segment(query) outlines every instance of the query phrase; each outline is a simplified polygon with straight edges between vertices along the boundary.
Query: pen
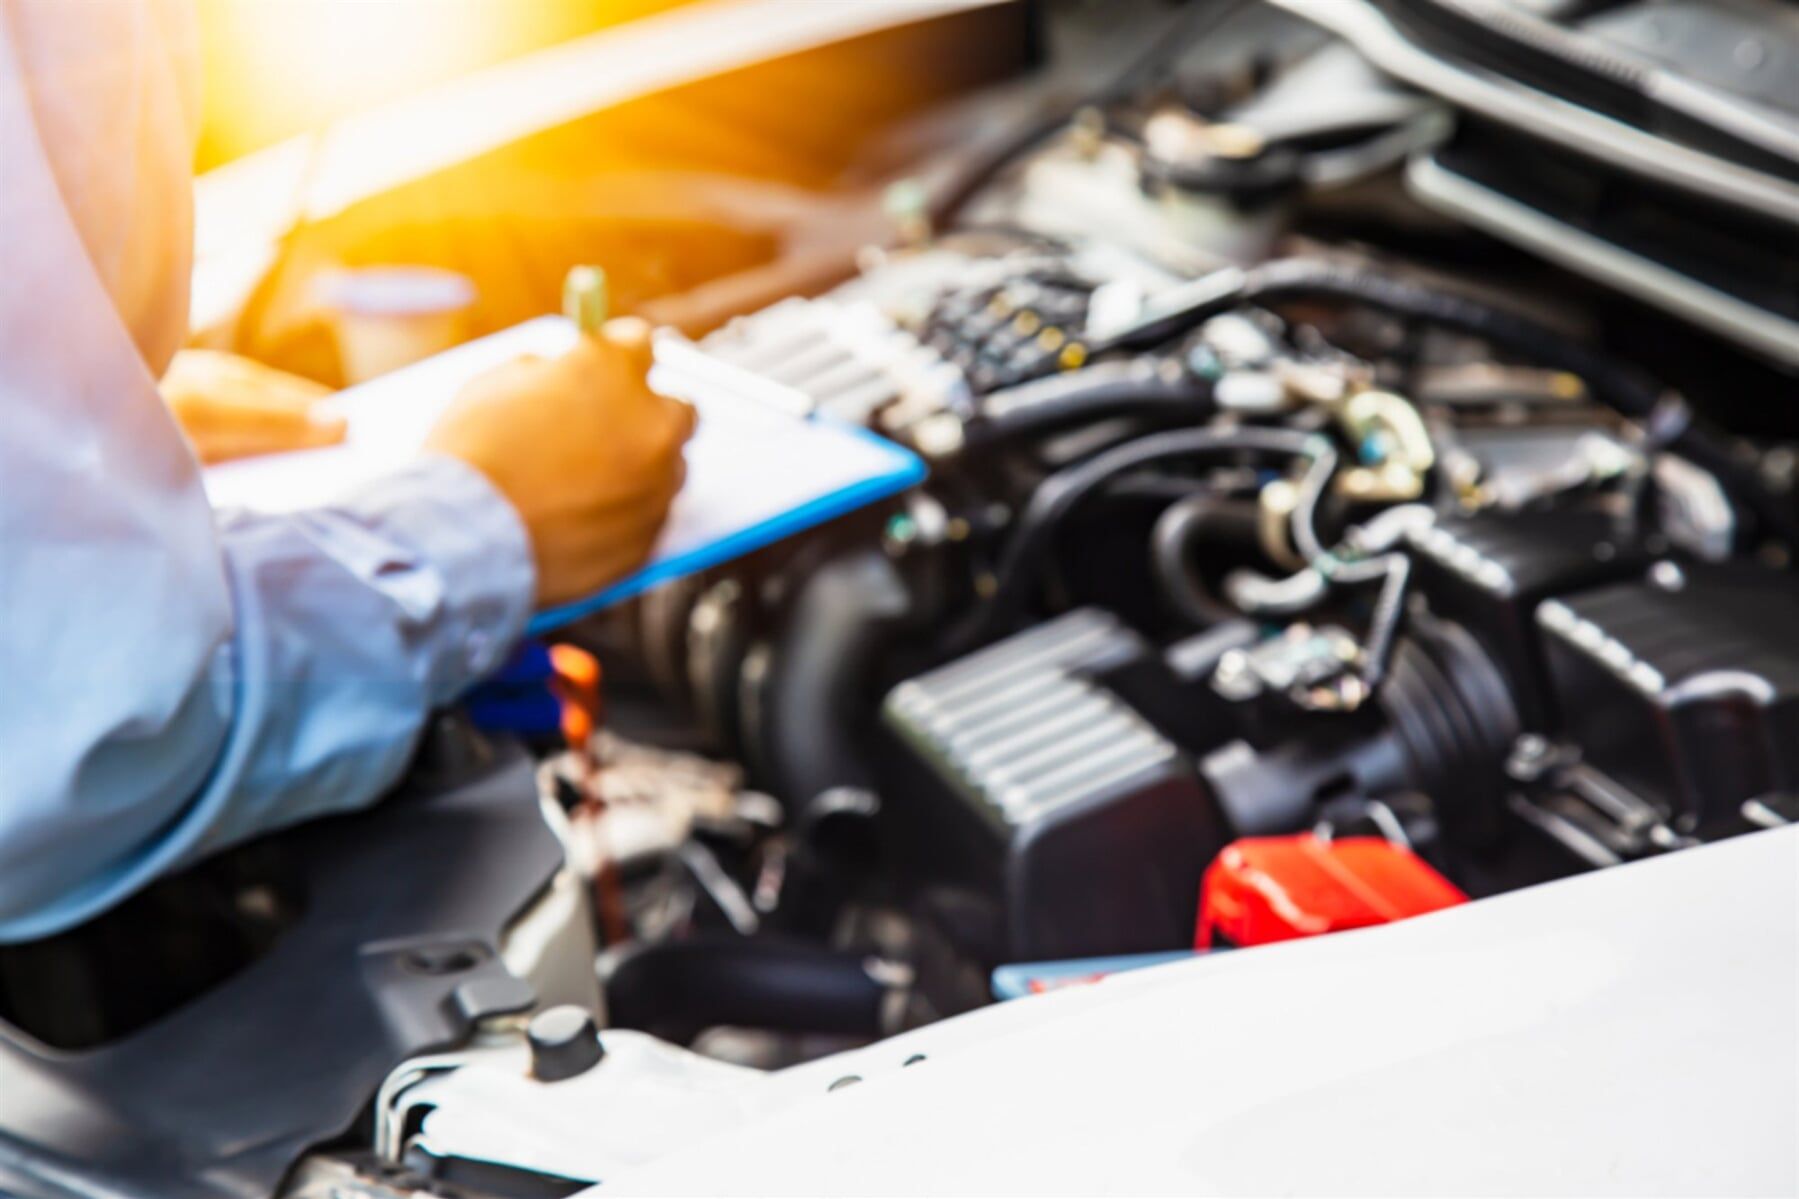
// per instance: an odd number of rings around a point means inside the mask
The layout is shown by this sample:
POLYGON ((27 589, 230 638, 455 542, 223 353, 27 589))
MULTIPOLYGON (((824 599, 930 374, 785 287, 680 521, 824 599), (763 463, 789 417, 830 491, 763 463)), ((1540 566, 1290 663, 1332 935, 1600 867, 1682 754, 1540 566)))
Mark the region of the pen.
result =
POLYGON ((578 265, 571 268, 565 277, 563 293, 563 313, 584 336, 601 336, 609 314, 609 290, 607 276, 603 268, 593 265, 578 265))

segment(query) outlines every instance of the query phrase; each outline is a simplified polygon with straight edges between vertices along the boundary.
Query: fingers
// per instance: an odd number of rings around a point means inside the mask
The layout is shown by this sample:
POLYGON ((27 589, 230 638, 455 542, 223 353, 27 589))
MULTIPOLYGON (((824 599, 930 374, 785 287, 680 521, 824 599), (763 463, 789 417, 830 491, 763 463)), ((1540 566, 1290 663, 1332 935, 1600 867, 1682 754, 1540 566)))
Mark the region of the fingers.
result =
POLYGON ((641 318, 620 317, 607 322, 598 336, 582 337, 563 359, 577 370, 593 370, 602 376, 604 386, 619 388, 628 383, 635 392, 648 393, 647 377, 654 364, 652 326, 641 318))
POLYGON ((311 402, 269 397, 235 398, 190 394, 170 398, 170 410, 204 462, 215 462, 256 454, 318 447, 337 443, 345 437, 346 427, 343 418, 317 411, 311 402))
POLYGON ((316 382, 222 351, 187 349, 178 353, 160 382, 164 393, 171 402, 181 399, 204 398, 306 404, 330 394, 330 389, 316 382))
POLYGON ((347 420, 341 416, 324 414, 315 409, 308 413, 308 419, 302 432, 303 444, 296 448, 320 448, 341 443, 347 435, 347 420))
POLYGON ((538 531, 536 546, 539 556, 539 598, 542 603, 557 604, 595 593, 641 566, 652 553, 663 526, 667 502, 653 503, 649 497, 639 497, 638 503, 622 506, 604 517, 588 514, 570 514, 538 531))
POLYGON ((685 445, 692 437, 697 428, 698 420, 697 410, 693 406, 678 399, 666 398, 674 425, 674 435, 677 445, 685 445))
POLYGON ((223 431, 207 439, 202 448, 202 460, 210 462, 257 455, 319 448, 340 443, 346 435, 346 422, 340 417, 319 418, 307 417, 290 422, 264 424, 244 429, 223 431))
POLYGON ((652 391, 646 379, 651 363, 651 329, 644 321, 628 319, 609 323, 599 336, 581 337, 563 356, 543 362, 515 361, 471 384, 434 428, 426 445, 474 464, 515 507, 530 534, 538 563, 539 600, 551 604, 593 592, 640 565, 650 553, 686 475, 683 447, 696 428, 697 416, 690 406, 652 391))
POLYGON ((602 327, 601 336, 604 342, 624 356, 626 366, 641 374, 647 374, 653 363, 653 328, 648 322, 638 317, 626 316, 612 319, 602 327))
POLYGON ((202 454, 203 462, 221 461, 266 454, 293 452, 321 448, 341 443, 346 435, 346 424, 340 417, 327 420, 312 421, 281 431, 265 430, 263 435, 224 440, 212 445, 210 455, 202 454))

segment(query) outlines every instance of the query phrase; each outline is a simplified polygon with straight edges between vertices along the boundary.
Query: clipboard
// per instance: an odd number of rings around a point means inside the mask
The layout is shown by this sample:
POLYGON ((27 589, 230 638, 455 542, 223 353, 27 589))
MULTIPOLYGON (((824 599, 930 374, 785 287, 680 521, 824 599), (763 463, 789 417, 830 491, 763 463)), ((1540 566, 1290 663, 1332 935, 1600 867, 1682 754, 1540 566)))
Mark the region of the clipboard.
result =
MULTIPOLYGON (((908 450, 859 426, 798 412, 778 395, 760 395, 758 378, 722 379, 691 370, 699 352, 677 335, 661 335, 650 381, 659 390, 694 404, 700 417, 687 451, 688 475, 648 563, 593 595, 536 614, 527 631, 539 635, 624 601, 664 583, 714 567, 905 491, 925 480, 925 463, 908 450)), ((573 346, 578 334, 562 317, 543 317, 475 341, 321 401, 348 422, 342 446, 221 463, 205 470, 205 485, 215 508, 283 512, 322 506, 414 458, 437 419, 468 379, 523 354, 558 355, 573 346)))

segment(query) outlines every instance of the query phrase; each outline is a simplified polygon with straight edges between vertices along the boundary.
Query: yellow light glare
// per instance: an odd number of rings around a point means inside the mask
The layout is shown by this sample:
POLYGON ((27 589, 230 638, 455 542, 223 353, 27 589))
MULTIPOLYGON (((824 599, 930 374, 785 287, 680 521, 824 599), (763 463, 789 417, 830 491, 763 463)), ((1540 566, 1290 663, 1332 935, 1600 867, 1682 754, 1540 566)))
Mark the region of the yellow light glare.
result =
POLYGON ((206 124, 201 153, 202 168, 475 69, 539 40, 542 34, 565 24, 571 6, 563 0, 226 0, 200 0, 206 70, 206 124))

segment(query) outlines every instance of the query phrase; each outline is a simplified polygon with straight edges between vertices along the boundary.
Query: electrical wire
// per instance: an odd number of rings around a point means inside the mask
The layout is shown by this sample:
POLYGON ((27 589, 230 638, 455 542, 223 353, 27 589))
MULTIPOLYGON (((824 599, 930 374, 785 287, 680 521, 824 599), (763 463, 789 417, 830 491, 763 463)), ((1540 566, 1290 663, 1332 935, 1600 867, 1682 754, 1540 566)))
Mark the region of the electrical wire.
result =
POLYGON ((1404 616, 1405 602, 1411 571, 1411 561, 1407 555, 1396 553, 1382 557, 1386 578, 1376 599, 1369 623, 1369 630, 1364 639, 1361 676, 1370 696, 1377 691, 1389 668, 1394 644, 1404 616))

